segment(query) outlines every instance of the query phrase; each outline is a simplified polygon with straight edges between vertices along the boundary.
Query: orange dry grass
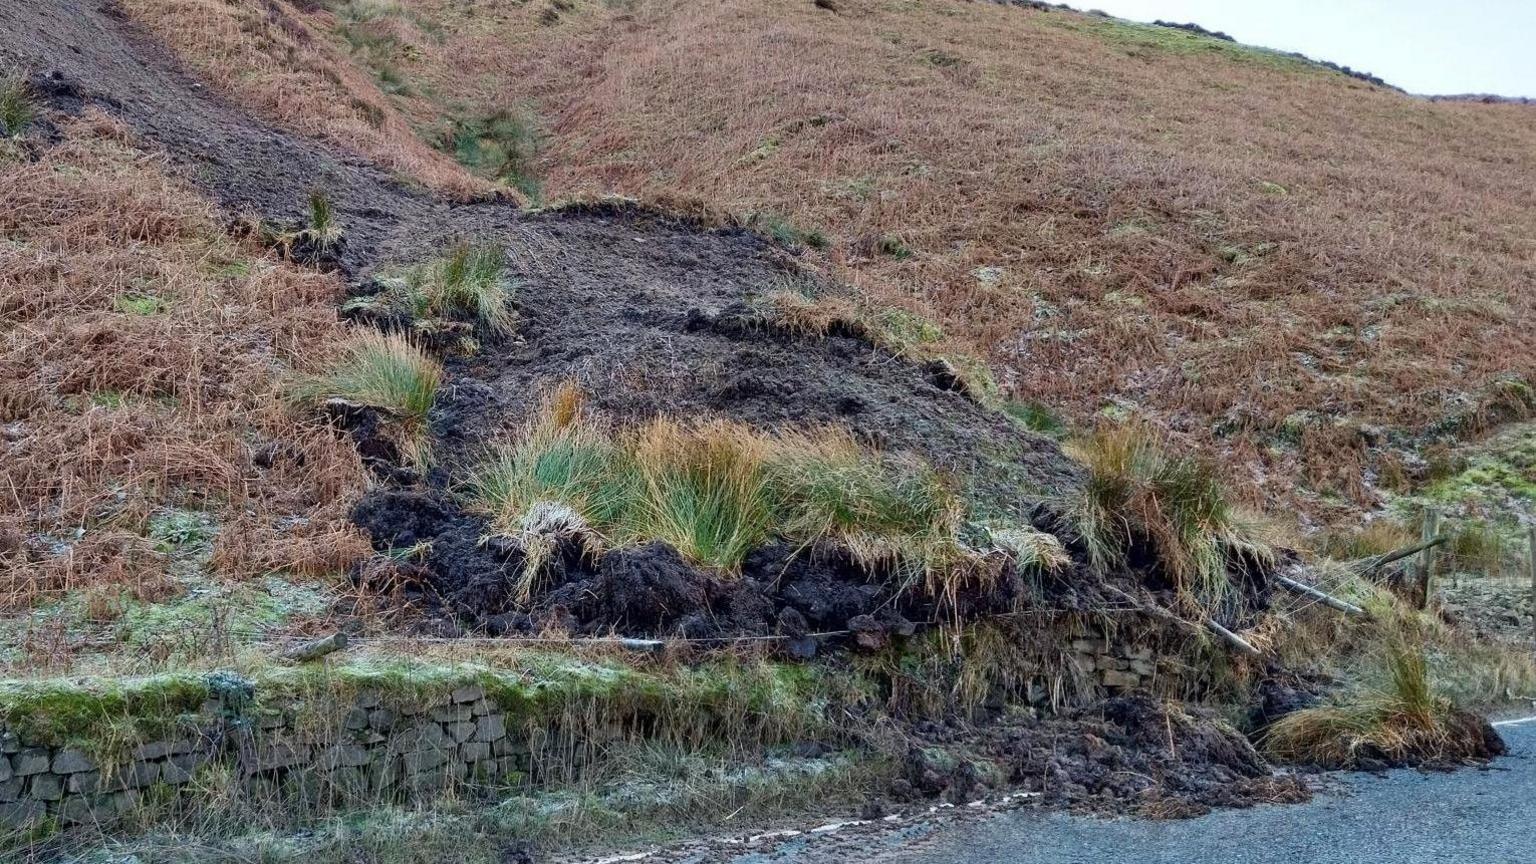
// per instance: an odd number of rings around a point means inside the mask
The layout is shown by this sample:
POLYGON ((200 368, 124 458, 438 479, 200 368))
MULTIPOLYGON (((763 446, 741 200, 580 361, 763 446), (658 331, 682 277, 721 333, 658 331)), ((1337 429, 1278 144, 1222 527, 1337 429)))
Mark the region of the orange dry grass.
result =
POLYGON ((1087 16, 985 3, 840 0, 834 13, 808 2, 649 0, 643 3, 414 0, 370 4, 368 31, 394 39, 392 65, 418 95, 383 97, 345 56, 340 37, 297 37, 337 27, 341 0, 304 3, 302 12, 281 0, 129 0, 128 5, 215 81, 295 126, 347 139, 369 113, 386 118, 366 149, 418 150, 396 113, 427 131, 449 111, 466 117, 530 103, 547 135, 537 171, 550 198, 614 192, 730 213, 773 212, 835 240, 820 264, 886 304, 937 318, 956 349, 986 356, 1006 390, 1087 423, 1111 403, 1221 455, 1249 492, 1282 499, 1299 486, 1336 490, 1368 503, 1369 424, 1422 432, 1449 415, 1466 418, 1462 433, 1508 418, 1496 380, 1536 377, 1535 295, 1526 289, 1536 272, 1536 124, 1529 106, 1424 102, 1273 55, 1087 16))
POLYGON ((318 137, 372 160, 391 171, 461 199, 490 190, 488 184, 471 176, 451 158, 428 147, 416 135, 368 73, 352 65, 323 31, 316 33, 301 14, 283 0, 121 0, 124 10, 167 44, 192 69, 254 111, 299 132, 318 137))
POLYGON ((284 371, 330 349, 343 335, 333 308, 339 287, 333 278, 286 265, 225 237, 212 206, 164 173, 161 162, 133 148, 122 129, 101 114, 67 124, 64 139, 35 163, 0 162, 0 188, 7 190, 0 221, 0 481, 0 609, 90 585, 108 583, 153 596, 164 582, 164 561, 142 534, 153 509, 169 505, 208 509, 224 524, 216 555, 223 571, 232 574, 286 569, 315 574, 344 567, 368 550, 367 542, 345 523, 346 508, 366 482, 355 450, 327 430, 297 423, 282 410, 276 391, 284 371))
POLYGON ((421 39, 403 69, 426 89, 496 107, 522 98, 537 104, 549 135, 538 169, 550 197, 611 191, 657 200, 694 200, 728 212, 773 211, 835 240, 823 264, 884 302, 935 316, 957 347, 987 356, 1006 389, 1087 422, 1111 400, 1223 455, 1244 480, 1276 497, 1297 483, 1336 488, 1365 500, 1363 423, 1422 430, 1449 414, 1476 413, 1481 391, 1499 375, 1535 376, 1536 119, 1531 107, 1426 102, 1273 56, 1175 41, 1085 16, 980 3, 840 0, 836 14, 807 3, 760 0, 462 4, 445 0, 401 0, 414 17, 441 25, 441 40, 421 39), (913 256, 880 254, 878 240, 897 237, 913 256), (1348 418, 1350 425, 1303 421, 1302 410, 1348 418))

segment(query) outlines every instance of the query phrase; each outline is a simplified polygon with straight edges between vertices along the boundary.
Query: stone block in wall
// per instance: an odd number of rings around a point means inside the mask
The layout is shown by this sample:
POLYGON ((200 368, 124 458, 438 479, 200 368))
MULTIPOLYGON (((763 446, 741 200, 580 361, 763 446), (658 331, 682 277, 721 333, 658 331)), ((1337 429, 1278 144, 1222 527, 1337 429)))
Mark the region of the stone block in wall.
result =
POLYGON ((47 808, 44 802, 32 799, 21 799, 0 805, 0 829, 17 830, 25 830, 42 821, 47 815, 47 808))
POLYGON ((370 775, 364 768, 356 766, 345 766, 334 771, 328 776, 332 786, 340 795, 349 800, 360 800, 366 798, 370 793, 370 775))
POLYGON ((1136 660, 1151 661, 1154 655, 1152 648, 1147 646, 1137 646, 1129 649, 1125 652, 1125 656, 1132 660, 1136 660))
POLYGON ((170 744, 166 741, 156 741, 141 745, 134 750, 132 755, 135 760, 154 760, 163 758, 170 754, 170 744))
POLYGON ((479 742, 495 742, 506 738, 506 729, 503 715, 494 713, 480 717, 476 722, 475 730, 472 740, 479 742))
POLYGON ((306 745, 283 742, 274 742, 259 747, 256 754, 255 771, 267 771, 291 767, 308 762, 311 757, 310 748, 306 745))
POLYGON ((449 761, 449 755, 447 751, 434 747, 429 747, 402 754, 402 766, 406 776, 409 777, 433 771, 449 761))
POLYGON ((21 777, 14 776, 8 780, 0 782, 0 803, 7 803, 15 801, 21 796, 26 784, 26 779, 21 777))
POLYGON ((463 722, 445 724, 444 730, 455 743, 463 743, 476 733, 476 723, 467 720, 463 722))
POLYGON ((349 711, 344 720, 343 724, 345 729, 352 731, 359 731, 368 728, 369 720, 369 711, 359 708, 354 708, 349 711))
POLYGON ((473 719, 473 710, 471 705, 456 703, 434 708, 429 713, 430 718, 440 723, 452 723, 469 721, 473 719))
POLYGON ((1073 640, 1071 644, 1073 650, 1079 653, 1092 654, 1103 654, 1111 649, 1107 641, 1100 639, 1089 639, 1085 638, 1073 640))
POLYGON ((380 695, 377 691, 369 690, 359 691, 355 698, 354 704, 359 708, 370 710, 378 707, 381 703, 381 699, 380 695))
POLYGON ((1151 677, 1155 675, 1157 670, 1155 665, 1151 660, 1137 659, 1130 660, 1129 670, 1140 676, 1147 677, 1151 677))
POLYGON ((368 724, 371 729, 380 732, 386 732, 392 730, 398 721, 398 715, 387 708, 377 708, 370 711, 368 717, 368 724))
POLYGON ((96 766, 92 760, 81 750, 73 748, 61 749, 52 759, 51 769, 54 774, 71 774, 94 770, 96 766))
POLYGON ((97 823, 109 821, 130 810, 138 803, 138 793, 134 790, 124 790, 119 792, 72 796, 59 804, 56 817, 65 824, 97 823))
POLYGON ((471 703, 485 698, 485 693, 484 688, 477 684, 472 684, 459 687, 453 691, 450 698, 452 702, 459 703, 471 703))
POLYGON ((12 767, 10 758, 8 756, 0 755, 0 783, 10 780, 14 773, 12 767))
POLYGON ((1101 683, 1107 687, 1127 689, 1135 688, 1140 682, 1139 676, 1126 671, 1114 670, 1106 670, 1101 673, 1101 683))
POLYGON ((368 748, 357 744, 340 744, 327 749, 320 756, 318 763, 322 769, 329 770, 340 768, 358 767, 368 765, 372 759, 368 748))
POLYGON ((56 801, 61 799, 64 793, 65 779, 61 776, 49 773, 34 774, 29 782, 27 795, 32 798, 44 801, 56 801))
POLYGON ((21 743, 18 736, 14 733, 8 730, 4 730, 0 732, 0 754, 12 754, 20 752, 21 748, 21 743))
POLYGON ((468 742, 461 745, 460 756, 465 762, 474 763, 485 761, 491 758, 491 744, 482 742, 468 742))
POLYGON ((12 767, 15 774, 19 776, 29 776, 47 772, 51 763, 50 753, 44 748, 27 748, 21 750, 11 757, 12 767))
POLYGON ((487 700, 483 698, 472 703, 472 714, 476 717, 484 716, 493 712, 495 706, 487 700))
POLYGON ((1075 654, 1071 656, 1071 661, 1078 671, 1083 674, 1091 674, 1097 670, 1097 661, 1095 656, 1090 654, 1075 654))

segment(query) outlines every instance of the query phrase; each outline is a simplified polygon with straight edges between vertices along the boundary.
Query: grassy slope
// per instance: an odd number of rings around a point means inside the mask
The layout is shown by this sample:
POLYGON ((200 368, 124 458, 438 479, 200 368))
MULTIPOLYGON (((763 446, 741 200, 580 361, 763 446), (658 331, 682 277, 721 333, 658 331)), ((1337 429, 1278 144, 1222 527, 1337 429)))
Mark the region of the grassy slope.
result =
POLYGON ((146 662, 168 656, 145 640, 153 630, 173 642, 170 652, 240 634, 225 632, 269 623, 250 610, 292 603, 282 578, 237 591, 229 581, 270 574, 303 581, 340 572, 370 550, 366 540, 345 522, 346 511, 367 482, 353 445, 287 411, 281 399, 285 378, 336 351, 344 332, 335 312, 340 285, 334 278, 283 262, 225 233, 221 215, 104 115, 93 112, 65 124, 62 140, 33 162, 0 157, 0 185, 11 191, 0 230, 0 425, 0 610, 5 644, 0 669, 44 670, 122 639, 146 662))
POLYGON ((1177 32, 1078 15, 975 3, 846 0, 836 12, 769 0, 461 4, 437 0, 349 2, 312 18, 372 47, 362 60, 406 92, 394 102, 418 127, 520 107, 539 116, 545 135, 537 169, 547 197, 606 192, 696 202, 730 213, 771 212, 832 238, 824 265, 887 302, 933 315, 959 347, 988 356, 1006 387, 1021 398, 1059 407, 1081 424, 1101 413, 1142 415, 1224 455, 1273 500, 1301 486, 1326 494, 1302 496, 1316 513, 1345 497, 1367 503, 1365 425, 1419 433, 1497 402, 1500 377, 1533 375, 1532 298, 1516 289, 1532 277, 1536 141, 1528 107, 1422 102, 1274 54, 1177 32))

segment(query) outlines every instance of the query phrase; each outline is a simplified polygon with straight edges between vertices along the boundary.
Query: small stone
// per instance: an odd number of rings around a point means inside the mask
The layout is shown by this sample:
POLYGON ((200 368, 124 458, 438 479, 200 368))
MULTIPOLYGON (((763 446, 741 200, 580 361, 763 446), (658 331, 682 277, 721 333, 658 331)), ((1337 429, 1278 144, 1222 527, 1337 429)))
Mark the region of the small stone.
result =
POLYGON ((266 771, 289 767, 308 761, 310 756, 310 749, 306 746, 279 742, 270 744, 258 751, 256 762, 258 771, 266 771))
POLYGON ((407 775, 414 776, 435 769, 448 761, 448 757, 443 751, 433 748, 429 748, 403 754, 402 764, 407 775))
POLYGON ((349 767, 356 767, 366 765, 370 762, 370 754, 367 748, 354 744, 344 744, 328 749, 320 759, 322 767, 330 769, 349 767))
POLYGON ((28 776, 48 772, 51 760, 47 750, 40 748, 30 748, 21 751, 11 758, 15 775, 28 776))
POLYGON ((505 723, 502 714, 490 714, 480 718, 476 723, 473 740, 479 742, 496 742, 506 737, 505 723))
POLYGON ((61 803, 57 812, 58 819, 65 824, 98 823, 109 821, 119 813, 119 802, 116 795, 84 795, 70 797, 61 803))
POLYGON ((460 687, 454 690, 451 695, 451 700, 456 703, 467 703, 476 701, 485 698, 485 691, 479 684, 472 684, 460 687))
POLYGON ((44 773, 33 776, 29 786, 29 795, 33 798, 45 801, 57 801, 63 797, 64 789, 64 778, 53 774, 44 773))
POLYGON ((162 758, 170 753, 170 747, 167 741, 155 741, 140 746, 133 751, 133 758, 137 760, 154 760, 162 758))
POLYGON ((15 830, 22 830, 30 828, 46 816, 46 806, 44 802, 30 799, 26 799, 0 805, 0 828, 15 830))
POLYGON ((179 785, 189 782, 192 778, 192 767, 186 759, 178 757, 160 763, 160 781, 169 785, 179 785))
POLYGON ((398 720, 398 714, 386 708, 379 708, 369 712, 369 726, 373 729, 382 732, 388 731, 393 728, 398 720))
POLYGON ((472 708, 468 705, 454 704, 433 709, 430 713, 432 719, 441 723, 451 723, 468 721, 473 718, 472 708))
POLYGON ((73 794, 96 793, 100 791, 103 784, 100 773, 96 771, 73 773, 68 778, 66 786, 69 793, 73 794))
POLYGON ((133 788, 143 788, 152 785, 161 777, 161 763, 145 761, 136 761, 130 765, 123 779, 126 786, 133 788))
POLYGON ((425 722, 414 725, 408 729, 400 736, 406 744, 408 749, 415 749, 423 746, 442 748, 448 746, 452 743, 442 728, 437 723, 425 722))
POLYGON ((58 774, 70 774, 94 770, 95 766, 91 759, 82 751, 72 748, 68 748, 58 751, 52 761, 52 772, 58 774))
POLYGON ((1139 677, 1132 673, 1116 670, 1103 670, 1101 681, 1105 687, 1128 689, 1135 688, 1140 682, 1139 677))

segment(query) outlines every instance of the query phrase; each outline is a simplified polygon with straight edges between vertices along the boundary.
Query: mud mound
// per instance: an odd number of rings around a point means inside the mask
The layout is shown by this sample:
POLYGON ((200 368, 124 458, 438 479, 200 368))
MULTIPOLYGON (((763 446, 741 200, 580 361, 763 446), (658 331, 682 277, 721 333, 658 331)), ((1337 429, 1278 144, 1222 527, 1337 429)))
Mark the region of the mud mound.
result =
POLYGON ((1133 811, 1155 818, 1177 818, 1198 815, 1216 807, 1245 807, 1263 803, 1297 802, 1310 796, 1300 778, 1277 775, 1243 735, 1208 713, 1171 706, 1141 694, 1107 699, 1088 708, 1044 720, 1016 718, 978 729, 925 730, 925 740, 909 752, 905 790, 964 801, 1000 784, 1041 793, 1049 805, 1107 812, 1133 811))

